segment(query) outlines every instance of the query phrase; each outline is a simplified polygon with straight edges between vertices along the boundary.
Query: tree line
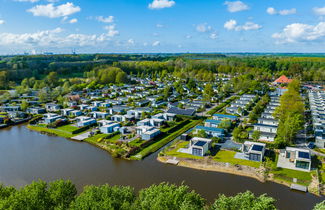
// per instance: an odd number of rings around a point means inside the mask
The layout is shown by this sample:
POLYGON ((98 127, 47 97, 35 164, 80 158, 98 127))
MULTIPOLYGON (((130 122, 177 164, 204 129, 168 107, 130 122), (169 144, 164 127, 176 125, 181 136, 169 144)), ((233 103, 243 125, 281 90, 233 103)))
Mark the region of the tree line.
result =
MULTIPOLYGON (((137 192, 132 188, 127 186, 111 186, 107 185, 95 186, 85 186, 82 192, 79 195, 75 186, 71 181, 59 180, 48 183, 38 180, 19 189, 9 186, 0 185, 0 209, 47 209, 76 209, 80 210, 99 209, 125 210, 140 209, 147 210, 151 209, 160 210, 170 209, 177 210, 196 210, 200 209, 215 210, 245 210, 249 209, 262 210, 271 210, 276 209, 275 199, 265 194, 258 196, 249 191, 232 196, 219 195, 211 205, 205 199, 185 185, 177 186, 173 184, 163 183, 157 185, 153 185, 137 192)), ((314 206, 314 210, 320 210, 325 208, 325 201, 314 206)))

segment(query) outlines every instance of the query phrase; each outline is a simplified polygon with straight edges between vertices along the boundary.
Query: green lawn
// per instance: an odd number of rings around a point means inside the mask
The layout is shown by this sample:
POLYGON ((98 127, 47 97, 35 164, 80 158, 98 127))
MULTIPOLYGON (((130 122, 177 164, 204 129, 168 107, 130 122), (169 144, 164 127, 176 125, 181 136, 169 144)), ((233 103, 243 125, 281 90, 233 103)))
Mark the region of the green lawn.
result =
POLYGON ((32 130, 40 132, 44 132, 56 135, 62 137, 67 138, 71 138, 73 136, 70 132, 54 129, 47 128, 42 126, 38 126, 28 125, 27 127, 32 130))
POLYGON ((134 140, 129 142, 128 145, 132 147, 140 147, 145 141, 146 140, 141 140, 141 138, 138 138, 134 140))
POLYGON ((190 142, 184 141, 180 141, 175 144, 171 146, 170 150, 169 150, 163 153, 168 156, 172 156, 182 158, 200 159, 202 159, 204 158, 200 156, 196 156, 189 154, 179 152, 177 151, 181 148, 186 148, 189 143, 190 142))
POLYGON ((190 123, 184 126, 180 129, 165 137, 152 144, 145 148, 135 155, 130 157, 132 158, 131 159, 137 160, 141 160, 142 159, 148 155, 155 152, 165 145, 167 144, 182 134, 188 130, 192 128, 201 122, 203 121, 201 120, 191 120, 190 123))
POLYGON ((94 143, 98 143, 98 140, 101 139, 102 139, 109 135, 110 134, 99 134, 95 135, 84 140, 86 141, 94 143))
POLYGON ((274 174, 274 178, 280 180, 291 183, 293 183, 293 178, 295 178, 297 179, 297 183, 303 185, 308 186, 312 180, 311 173, 307 172, 300 171, 288 169, 280 168, 275 169, 277 170, 273 170, 269 173, 273 173, 274 174))
POLYGON ((66 125, 62 126, 55 129, 60 130, 72 133, 74 131, 80 129, 78 127, 70 125, 66 125))
POLYGON ((261 164, 260 162, 252 161, 248 160, 244 160, 235 158, 234 157, 236 153, 235 151, 229 151, 221 150, 217 152, 217 154, 213 157, 213 161, 214 160, 218 162, 222 162, 229 163, 235 165, 235 164, 242 165, 250 166, 252 167, 259 168, 261 164))
POLYGON ((84 140, 90 142, 97 144, 95 143, 99 143, 98 140, 101 139, 103 140, 99 142, 101 142, 101 143, 105 141, 112 142, 114 142, 120 139, 120 134, 117 134, 108 139, 103 139, 106 137, 110 135, 111 134, 99 134, 95 135, 84 140))

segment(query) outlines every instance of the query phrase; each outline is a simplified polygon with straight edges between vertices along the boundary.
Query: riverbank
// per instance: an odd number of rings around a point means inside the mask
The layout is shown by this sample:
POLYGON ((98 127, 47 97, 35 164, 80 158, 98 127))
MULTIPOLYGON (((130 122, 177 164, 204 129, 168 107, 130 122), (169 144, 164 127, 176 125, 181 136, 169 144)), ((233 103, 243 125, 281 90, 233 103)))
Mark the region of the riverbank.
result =
MULTIPOLYGON (((274 174, 268 173, 266 168, 262 165, 258 168, 253 167, 244 165, 233 164, 221 162, 217 162, 207 157, 200 159, 181 158, 172 156, 158 156, 157 161, 167 164, 171 162, 176 163, 173 165, 199 170, 218 172, 231 174, 239 176, 249 177, 259 181, 260 182, 264 183, 268 181, 283 185, 289 187, 291 186, 292 182, 281 180, 275 178, 274 174)), ((322 196, 317 189, 319 183, 316 177, 313 176, 311 182, 308 186, 308 192, 317 196, 322 196)))
MULTIPOLYGON (((178 162, 177 166, 185 167, 199 170, 210 171, 226 173, 253 178, 261 182, 265 182, 266 180, 264 174, 264 169, 262 168, 256 168, 248 166, 236 165, 234 165, 226 163, 217 162, 209 159, 210 158, 199 159, 177 158, 178 162)), ((158 156, 157 159, 158 161, 163 163, 167 163, 167 160, 173 160, 174 158, 175 157, 167 156, 158 156)))

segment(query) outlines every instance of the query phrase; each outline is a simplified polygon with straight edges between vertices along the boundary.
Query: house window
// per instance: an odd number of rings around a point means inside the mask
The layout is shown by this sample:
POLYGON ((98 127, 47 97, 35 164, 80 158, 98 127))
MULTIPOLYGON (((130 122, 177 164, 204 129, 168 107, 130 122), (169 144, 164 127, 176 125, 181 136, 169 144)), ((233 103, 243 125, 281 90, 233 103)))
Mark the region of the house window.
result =
POLYGON ((249 157, 250 160, 256 161, 260 161, 261 159, 261 155, 257 154, 250 154, 249 157))
POLYGON ((290 152, 286 152, 286 158, 290 158, 290 152))
POLYGON ((309 162, 299 161, 297 159, 296 163, 296 167, 299 168, 305 169, 309 169, 309 162))
POLYGON ((203 156, 202 152, 203 153, 202 151, 204 150, 197 148, 192 148, 192 154, 198 156, 203 156))

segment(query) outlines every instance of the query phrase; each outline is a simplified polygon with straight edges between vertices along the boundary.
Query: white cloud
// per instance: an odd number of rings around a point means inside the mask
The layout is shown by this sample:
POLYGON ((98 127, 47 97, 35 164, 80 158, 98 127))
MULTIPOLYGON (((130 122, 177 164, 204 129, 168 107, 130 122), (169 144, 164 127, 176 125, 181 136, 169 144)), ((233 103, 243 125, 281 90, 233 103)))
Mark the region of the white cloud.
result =
POLYGON ((107 30, 107 34, 109 37, 113 37, 117 35, 119 35, 119 31, 117 29, 116 31, 116 26, 114 23, 113 25, 109 25, 104 27, 105 30, 107 30))
POLYGON ((51 18, 55 18, 67 16, 78 12, 82 10, 81 9, 79 6, 75 6, 73 3, 67 2, 66 4, 58 5, 59 6, 54 6, 54 4, 41 5, 37 5, 34 7, 26 11, 33 13, 32 14, 35 16, 42 16, 51 18))
POLYGON ((156 27, 159 28, 163 28, 165 26, 162 24, 156 24, 156 27))
POLYGON ((151 9, 160 9, 173 7, 176 3, 175 1, 171 0, 153 0, 153 2, 149 4, 148 8, 151 9))
POLYGON ((196 27, 196 31, 203 33, 208 32, 212 30, 212 27, 206 23, 201 23, 203 24, 198 24, 196 27))
POLYGON ((193 37, 190 35, 186 35, 185 38, 187 39, 191 39, 193 37))
POLYGON ((266 11, 268 14, 273 15, 277 14, 277 11, 272 7, 268 7, 266 11))
POLYGON ((316 25, 311 25, 299 23, 294 23, 286 26, 281 32, 272 34, 272 37, 277 40, 277 43, 292 43, 296 42, 313 41, 318 41, 324 39, 325 39, 325 22, 321 22, 316 25))
POLYGON ((277 11, 275 8, 271 7, 268 7, 270 8, 266 8, 268 9, 266 10, 268 14, 273 15, 279 14, 280 15, 287 15, 296 14, 296 12, 297 12, 295 8, 282 10, 277 11))
POLYGON ((16 34, 12 33, 4 33, 0 34, 0 45, 6 46, 10 46, 20 48, 27 48, 48 47, 54 47, 61 48, 75 46, 95 46, 103 43, 110 40, 110 37, 106 34, 95 35, 95 34, 91 35, 83 34, 70 34, 66 35, 62 34, 63 29, 59 28, 55 28, 57 29, 41 31, 33 33, 16 34))
POLYGON ((1 19, 0 20, 0 25, 5 24, 5 21, 1 19))
POLYGON ((250 9, 248 8, 250 7, 241 1, 227 1, 223 4, 227 6, 228 11, 232 13, 241 11, 246 10, 250 9))
POLYGON ((242 31, 242 30, 246 31, 253 30, 257 30, 261 28, 262 28, 262 26, 253 22, 247 22, 243 25, 238 25, 236 20, 230 19, 232 20, 228 20, 230 21, 225 22, 224 27, 225 28, 228 30, 242 31))
POLYGON ((316 7, 314 8, 313 9, 313 10, 316 15, 320 15, 321 16, 325 15, 325 7, 320 8, 322 7, 316 7))
POLYGON ((113 23, 114 21, 114 16, 102 17, 104 16, 99 16, 95 18, 97 19, 96 20, 100 21, 98 22, 109 23, 113 23))
POLYGON ((135 43, 136 42, 132 39, 129 39, 127 42, 129 43, 127 44, 134 45, 135 43))
POLYGON ((159 46, 160 45, 160 41, 156 41, 152 43, 152 46, 156 47, 154 46, 159 46))
POLYGON ((235 28, 237 24, 236 20, 230 19, 232 20, 227 21, 224 25, 224 28, 228 29, 226 30, 231 30, 235 29, 235 28))
POLYGON ((217 33, 211 33, 209 37, 211 39, 217 39, 217 33))
POLYGON ((74 24, 72 23, 77 23, 78 21, 78 19, 74 18, 70 20, 69 23, 74 24))

